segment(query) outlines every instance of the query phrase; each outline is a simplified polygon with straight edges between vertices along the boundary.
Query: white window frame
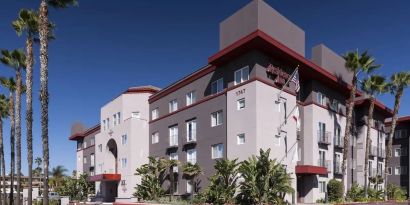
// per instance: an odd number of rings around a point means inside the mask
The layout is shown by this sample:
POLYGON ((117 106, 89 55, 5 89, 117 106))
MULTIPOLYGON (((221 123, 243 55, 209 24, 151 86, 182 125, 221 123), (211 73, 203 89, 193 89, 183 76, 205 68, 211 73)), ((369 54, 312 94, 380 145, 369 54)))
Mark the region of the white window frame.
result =
POLYGON ((187 121, 186 124, 186 128, 187 138, 186 136, 187 142, 192 142, 196 141, 197 133, 197 124, 196 119, 192 119, 194 120, 187 121))
POLYGON ((249 80, 249 76, 250 72, 249 66, 246 66, 240 69, 235 71, 234 76, 234 85, 237 85, 246 81, 249 80))
POLYGON ((401 175, 401 167, 400 166, 396 166, 395 169, 394 174, 397 175, 401 175))
POLYGON ((117 115, 117 125, 120 125, 121 123, 121 112, 118 112, 117 115))
POLYGON ((87 162, 87 156, 84 156, 83 159, 83 163, 86 164, 87 162))
POLYGON ((178 125, 174 125, 176 126, 169 127, 169 145, 172 146, 178 146, 178 125))
POLYGON ((196 91, 194 90, 186 94, 186 106, 188 106, 196 102, 196 91))
POLYGON ((388 167, 387 170, 388 175, 392 175, 393 174, 393 170, 392 167, 388 167))
POLYGON ((187 163, 196 164, 197 162, 197 153, 196 149, 190 149, 186 151, 187 155, 187 163))
POLYGON ((127 158, 122 158, 121 163, 122 161, 122 168, 126 168, 127 166, 127 158))
POLYGON ((245 109, 246 105, 246 103, 245 98, 240 98, 242 99, 237 100, 237 110, 241 110, 245 109))
POLYGON ((106 129, 106 120, 102 120, 103 128, 104 132, 106 129))
POLYGON ((98 147, 99 151, 102 152, 102 144, 99 144, 98 147))
POLYGON ((318 91, 316 95, 317 95, 317 102, 319 105, 326 106, 326 97, 322 92, 318 91))
POLYGON ((87 148, 87 141, 85 139, 83 142, 83 149, 87 148))
POLYGON ((219 144, 212 145, 211 147, 211 151, 212 159, 218 159, 223 158, 224 147, 223 143, 219 143, 219 144))
MULTIPOLYGON (((173 152, 169 154, 169 159, 172 160, 176 160, 178 161, 179 159, 178 154, 177 152, 173 152)), ((173 172, 176 173, 178 172, 178 166, 174 166, 173 168, 173 172)))
POLYGON ((151 139, 151 144, 155 144, 159 142, 159 132, 154 132, 153 134, 152 132, 151 139))
POLYGON ((152 110, 151 113, 151 120, 154 120, 158 118, 159 116, 159 110, 160 109, 156 108, 152 110))
POLYGON ((238 134, 237 137, 237 143, 238 145, 242 145, 246 143, 246 138, 245 133, 240 133, 242 134, 238 134))
POLYGON ((108 118, 106 119, 107 125, 107 129, 110 129, 110 118, 108 118))
POLYGON ((223 112, 224 111, 221 110, 211 113, 211 127, 213 127, 217 126, 222 125, 223 121, 223 112))
POLYGON ((95 165, 95 154, 91 154, 90 157, 90 166, 94 167, 95 165))
POLYGON ((401 148, 395 148, 394 151, 394 156, 397 157, 401 157, 402 152, 401 148))
POLYGON ((327 189, 326 185, 326 181, 319 181, 319 192, 322 193, 326 193, 327 192, 326 188, 327 189))
POLYGON ((220 78, 216 80, 211 83, 211 94, 216 94, 222 92, 224 90, 223 79, 224 78, 220 78))
POLYGON ((193 191, 193 187, 191 183, 192 183, 191 180, 187 180, 186 183, 187 181, 186 187, 186 191, 187 193, 191 193, 193 191))
POLYGON ((90 140, 90 146, 96 145, 95 144, 95 140, 96 139, 92 138, 90 140))
POLYGON ((115 127, 117 124, 117 114, 114 114, 113 117, 113 126, 115 127))
POLYGON ((121 136, 121 143, 123 146, 127 144, 127 135, 125 134, 121 136))
POLYGON ((169 111, 170 113, 174 112, 178 110, 178 103, 177 99, 174 99, 170 101, 169 104, 169 111))

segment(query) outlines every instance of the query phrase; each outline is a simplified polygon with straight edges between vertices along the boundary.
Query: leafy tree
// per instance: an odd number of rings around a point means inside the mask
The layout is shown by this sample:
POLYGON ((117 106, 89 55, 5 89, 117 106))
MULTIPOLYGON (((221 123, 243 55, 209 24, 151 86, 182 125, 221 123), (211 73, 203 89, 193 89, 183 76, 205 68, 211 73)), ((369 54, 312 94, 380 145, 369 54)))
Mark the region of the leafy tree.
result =
POLYGON ((366 142, 365 155, 365 159, 364 178, 365 182, 364 185, 365 197, 369 196, 368 195, 368 175, 369 155, 371 147, 371 136, 370 138, 373 121, 373 117, 375 101, 376 98, 375 95, 386 93, 388 89, 389 84, 388 84, 383 76, 374 75, 362 81, 362 85, 361 86, 363 91, 367 93, 369 95, 370 105, 368 110, 367 125, 366 142))
POLYGON ((361 199, 365 198, 364 193, 364 189, 359 184, 355 183, 354 182, 351 186, 351 187, 347 192, 346 194, 347 200, 357 202, 357 201, 361 201, 361 199))
POLYGON ((346 184, 344 182, 346 176, 347 162, 347 158, 349 150, 350 138, 352 131, 353 113, 355 96, 356 94, 358 77, 361 72, 370 73, 376 69, 381 66, 375 64, 375 59, 369 55, 367 51, 360 54, 358 51, 355 51, 346 53, 343 57, 345 60, 345 66, 348 71, 353 74, 352 80, 351 84, 350 95, 348 102, 346 114, 346 125, 344 139, 344 145, 342 167, 342 174, 343 172, 342 184, 346 184))
POLYGON ((157 159, 151 156, 149 158, 149 163, 143 165, 139 168, 136 169, 135 175, 141 176, 141 183, 135 187, 136 191, 134 194, 135 197, 141 198, 145 200, 154 200, 158 201, 159 197, 163 196, 165 192, 162 186, 165 179, 166 173, 167 168, 164 159, 157 159))
POLYGON ((170 159, 168 160, 164 160, 165 166, 166 166, 166 170, 168 170, 168 178, 170 183, 169 187, 169 191, 170 201, 172 201, 173 200, 175 183, 175 175, 178 174, 174 172, 174 167, 177 167, 179 165, 179 161, 177 160, 170 159))
POLYGON ((194 194, 198 192, 199 190, 198 191, 197 181, 195 180, 199 175, 203 174, 201 167, 198 164, 198 163, 193 164, 188 162, 189 163, 184 164, 182 168, 183 169, 184 177, 189 180, 192 186, 191 195, 191 199, 194 199, 194 194))
POLYGON ((343 184, 339 181, 335 179, 331 179, 328 184, 327 186, 328 198, 330 202, 341 202, 343 199, 343 184))
POLYGON ((60 187, 58 186, 62 185, 64 177, 66 176, 67 169, 62 166, 63 165, 58 165, 58 166, 53 168, 51 172, 52 176, 52 180, 50 180, 51 183, 53 188, 60 187))
POLYGON ((83 200, 87 199, 88 195, 94 193, 94 184, 91 182, 87 180, 88 176, 87 174, 81 174, 78 179, 77 179, 73 177, 64 177, 62 182, 62 186, 58 187, 56 190, 59 195, 64 196, 69 196, 71 201, 72 200, 83 200))
POLYGON ((291 185, 291 179, 290 174, 287 173, 284 166, 269 158, 270 150, 264 151, 261 148, 259 156, 252 156, 247 160, 243 161, 239 168, 243 180, 240 184, 240 192, 237 198, 240 204, 262 204, 266 203, 281 204, 285 203, 284 199, 286 194, 295 192, 294 191, 291 185))
MULTIPOLYGON (((390 131, 388 137, 388 142, 386 158, 385 163, 385 171, 384 176, 385 182, 385 186, 386 188, 388 183, 387 181, 388 169, 388 165, 392 155, 392 147, 393 137, 395 130, 397 122, 398 114, 398 112, 400 108, 401 99, 403 95, 404 91, 410 84, 410 72, 408 71, 406 72, 400 72, 396 73, 391 76, 390 90, 391 94, 395 96, 395 102, 393 111, 393 115, 391 125, 390 131)), ((385 199, 387 199, 387 193, 385 193, 385 199)))
POLYGON ((215 168, 216 172, 210 179, 210 184, 205 191, 205 197, 207 202, 217 205, 227 204, 234 203, 235 199, 235 193, 238 187, 238 181, 239 175, 238 171, 239 163, 237 163, 237 159, 234 160, 222 159, 216 161, 215 168))

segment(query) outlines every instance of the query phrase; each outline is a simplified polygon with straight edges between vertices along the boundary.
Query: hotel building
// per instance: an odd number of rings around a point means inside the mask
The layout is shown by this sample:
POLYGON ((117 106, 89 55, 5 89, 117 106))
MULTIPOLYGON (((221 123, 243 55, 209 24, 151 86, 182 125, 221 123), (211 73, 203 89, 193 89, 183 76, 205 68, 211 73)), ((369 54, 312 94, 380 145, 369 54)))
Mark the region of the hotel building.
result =
MULTIPOLYGON (((407 117, 402 117, 398 119, 393 140, 392 156, 389 163, 388 168, 388 183, 392 183, 402 187, 409 193, 409 168, 408 170, 409 164, 409 147, 410 125, 410 116, 405 116, 407 117)), ((391 126, 391 121, 387 122, 387 126, 391 126)))
MULTIPOLYGON (((208 64, 161 90, 154 89, 149 92, 124 93, 101 109, 101 132, 96 135, 96 176, 92 177, 96 184, 97 195, 105 200, 110 199, 124 200, 131 197, 135 187, 139 180, 134 174, 136 168, 147 162, 147 156, 161 157, 178 160, 183 164, 189 162, 199 164, 205 174, 198 179, 203 190, 207 185, 209 177, 213 174, 215 161, 222 158, 243 161, 254 155, 258 155, 260 149, 271 149, 270 156, 285 166, 293 179, 292 186, 297 191, 295 195, 285 197, 289 202, 314 203, 319 199, 325 198, 327 184, 330 179, 342 180, 341 164, 343 157, 343 140, 346 118, 346 102, 349 96, 352 75, 346 71, 343 58, 322 44, 314 46, 310 60, 305 57, 305 31, 284 17, 262 0, 253 0, 247 5, 220 23, 219 51, 208 58, 208 64), (296 69, 299 76, 300 88, 298 92, 294 82, 287 83, 296 69), (132 117, 134 112, 138 112, 138 117, 132 117), (124 134, 127 142, 123 145, 124 134)), ((345 182, 348 187, 354 182, 364 183, 363 167, 366 132, 365 120, 367 116, 368 100, 361 92, 357 92, 354 126, 348 160, 347 173, 345 182)), ((375 111, 375 122, 371 133, 372 147, 377 151, 371 158, 371 176, 374 176, 373 171, 384 164, 385 130, 383 123, 385 118, 391 117, 391 111, 377 100, 375 111)), ((178 173, 175 194, 183 196, 192 192, 192 184, 183 178, 182 169, 178 167, 173 170, 178 173)))

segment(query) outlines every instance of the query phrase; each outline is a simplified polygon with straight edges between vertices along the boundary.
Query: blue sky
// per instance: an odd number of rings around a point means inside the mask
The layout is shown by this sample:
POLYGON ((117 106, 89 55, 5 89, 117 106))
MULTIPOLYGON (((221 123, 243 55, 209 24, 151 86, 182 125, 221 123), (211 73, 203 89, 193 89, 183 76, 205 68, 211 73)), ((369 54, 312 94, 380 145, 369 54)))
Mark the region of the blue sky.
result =
MULTIPOLYGON (((49 57, 50 79, 50 137, 51 167, 62 164, 70 170, 75 169, 75 143, 67 140, 70 133, 70 126, 75 121, 80 121, 89 127, 99 122, 99 108, 130 86, 151 84, 160 87, 166 86, 207 63, 207 58, 218 51, 218 26, 221 21, 246 4, 251 0, 217 0, 197 1, 179 0, 175 1, 157 0, 123 0, 119 1, 97 0, 79 1, 79 7, 62 10, 50 10, 51 19, 58 25, 55 32, 57 39, 50 44, 49 57)), ((266 0, 269 4, 300 27, 306 32, 306 54, 310 58, 310 48, 320 43, 325 44, 339 54, 357 48, 361 50, 369 49, 383 67, 378 73, 388 76, 393 72, 410 69, 409 57, 410 53, 409 1, 401 0, 396 1, 348 0, 342 2, 321 0, 312 1, 290 0, 266 0)), ((11 21, 15 19, 20 8, 36 8, 39 1, 27 0, 1 0, 0 15, 0 49, 24 48, 24 40, 16 36, 10 25, 11 21)), ((34 116, 35 157, 41 155, 38 91, 39 60, 36 59, 35 71, 34 116)), ((401 115, 410 115, 410 92, 408 89, 402 102, 401 115)), ((7 121, 4 127, 7 165, 9 156, 9 129, 7 121)), ((23 128, 23 173, 27 173, 26 168, 26 155, 25 132, 23 128)), ((393 98, 388 95, 379 98, 390 107, 393 107, 393 98)), ((5 76, 13 75, 8 69, 0 64, 0 75, 5 76)), ((7 92, 0 88, 0 92, 7 92)))

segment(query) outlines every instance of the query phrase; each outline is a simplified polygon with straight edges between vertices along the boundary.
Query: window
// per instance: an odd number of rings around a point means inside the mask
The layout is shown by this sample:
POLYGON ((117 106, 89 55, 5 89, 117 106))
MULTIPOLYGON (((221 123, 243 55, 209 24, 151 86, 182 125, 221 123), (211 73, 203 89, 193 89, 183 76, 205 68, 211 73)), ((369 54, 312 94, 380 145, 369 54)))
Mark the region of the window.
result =
POLYGON ((113 116, 113 125, 116 126, 117 124, 117 116, 115 113, 113 116))
POLYGON ((247 67, 244 67, 236 71, 235 72, 235 85, 239 85, 237 84, 242 83, 248 80, 249 80, 249 66, 245 66, 247 67))
POLYGON ((401 173, 401 168, 402 167, 398 166, 396 167, 395 168, 395 175, 400 175, 401 173))
POLYGON ((106 120, 107 125, 107 129, 110 129, 110 119, 108 117, 106 120))
POLYGON ((324 181, 319 181, 319 189, 320 193, 326 193, 326 182, 324 181))
POLYGON ((339 146, 343 146, 343 143, 341 135, 341 128, 340 126, 336 126, 335 131, 334 138, 335 136, 335 145, 339 146))
POLYGON ((169 140, 170 146, 177 146, 178 144, 178 129, 177 124, 176 126, 170 127, 169 130, 169 140))
POLYGON ((211 114, 211 125, 212 127, 217 126, 222 124, 223 120, 223 115, 222 117, 223 112, 222 111, 218 111, 211 114))
POLYGON ((127 143, 127 135, 122 135, 122 139, 121 137, 122 141, 121 139, 122 145, 126 145, 127 143))
POLYGON ((237 110, 241 110, 245 108, 245 98, 244 98, 237 100, 237 110))
POLYGON ((127 166, 127 158, 122 158, 121 163, 122 161, 122 168, 128 167, 127 166))
POLYGON ((327 166, 325 164, 326 157, 325 156, 325 151, 323 150, 319 150, 319 161, 318 165, 322 167, 323 167, 327 166))
POLYGON ((125 180, 121 180, 121 186, 126 186, 126 181, 125 180))
POLYGON ((83 163, 86 164, 87 162, 87 157, 85 155, 83 158, 83 163))
POLYGON ((79 150, 83 148, 83 145, 82 141, 78 141, 77 144, 77 149, 79 150))
POLYGON ((104 120, 102 121, 103 127, 104 132, 106 129, 106 120, 104 120))
POLYGON ((280 146, 281 144, 281 136, 279 135, 275 135, 273 141, 274 139, 274 145, 276 146, 280 146))
POLYGON ((388 171, 388 175, 392 175, 392 167, 388 167, 387 170, 388 171))
POLYGON ((395 148, 394 154, 395 152, 395 157, 400 157, 402 153, 401 148, 395 148))
POLYGON ((117 114, 117 123, 118 125, 121 124, 121 114, 119 111, 117 114))
POLYGON ((234 75, 235 79, 235 85, 237 85, 238 84, 246 81, 249 80, 249 66, 247 66, 245 67, 240 69, 234 72, 236 73, 234 75))
POLYGON ((98 146, 99 152, 102 152, 102 144, 99 144, 98 146))
POLYGON ((325 132, 326 134, 326 124, 322 122, 319 122, 318 125, 319 132, 318 133, 319 140, 320 142, 324 142, 326 141, 325 136, 326 138, 325 132))
POLYGON ((159 113, 158 108, 153 109, 151 112, 151 116, 152 114, 151 119, 153 120, 157 119, 159 117, 159 113))
POLYGON ((339 109, 339 104, 338 100, 333 99, 331 102, 331 109, 335 111, 338 111, 339 109))
POLYGON ((223 144, 215 144, 217 145, 212 145, 212 159, 222 158, 223 156, 223 144))
POLYGON ((196 162, 196 150, 194 149, 189 149, 191 150, 187 150, 187 162, 192 164, 196 164, 197 160, 196 162))
POLYGON ((132 112, 131 115, 132 118, 140 118, 140 112, 136 111, 134 112, 132 112))
POLYGON ((187 142, 197 141, 196 140, 196 120, 191 120, 186 123, 187 133, 187 142))
POLYGON ((95 144, 95 140, 96 139, 92 138, 90 140, 90 146, 96 145, 95 144))
POLYGON ((223 91, 223 78, 221 78, 211 83, 211 94, 215 94, 223 91))
POLYGON ((169 102, 169 112, 173 112, 177 110, 178 108, 177 100, 175 99, 169 102))
POLYGON ((325 95, 320 92, 317 92, 317 103, 320 105, 325 106, 326 104, 326 99, 325 95))
MULTIPOLYGON (((172 160, 178 160, 178 154, 175 152, 169 154, 169 159, 172 160)), ((178 166, 174 166, 173 168, 173 172, 177 173, 178 171, 178 166)))
POLYGON ((83 143, 83 147, 84 149, 87 148, 87 141, 84 141, 83 143))
POLYGON ((151 137, 152 139, 151 138, 152 144, 154 144, 159 142, 159 133, 158 132, 154 132, 151 137))
POLYGON ((403 129, 399 130, 396 130, 394 136, 396 139, 405 138, 407 138, 407 130, 403 129))
POLYGON ((192 104, 196 102, 196 92, 194 91, 190 91, 192 92, 187 93, 186 98, 186 104, 187 106, 192 104))
POLYGON ((237 137, 237 144, 240 145, 245 144, 245 135, 243 132, 242 134, 238 134, 237 137))
POLYGON ((95 156, 96 155, 92 154, 90 156, 90 163, 92 164, 90 164, 93 168, 95 165, 95 156))
POLYGON ((187 188, 186 192, 189 193, 191 193, 193 188, 191 180, 188 180, 187 183, 187 187, 186 185, 187 188))

